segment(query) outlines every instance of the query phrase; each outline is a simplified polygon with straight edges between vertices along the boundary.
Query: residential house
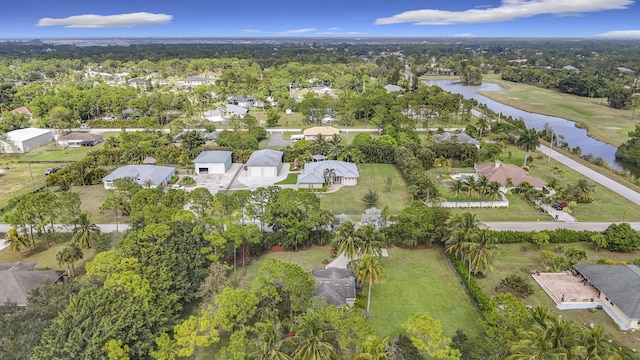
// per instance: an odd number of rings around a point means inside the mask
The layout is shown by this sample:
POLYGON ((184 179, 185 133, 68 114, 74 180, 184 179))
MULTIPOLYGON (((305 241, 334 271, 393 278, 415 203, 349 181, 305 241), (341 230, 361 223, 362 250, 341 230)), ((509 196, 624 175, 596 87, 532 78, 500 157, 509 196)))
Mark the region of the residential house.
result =
POLYGON ((335 134, 339 136, 340 132, 337 128, 329 126, 315 126, 317 127, 312 127, 304 130, 303 132, 305 140, 314 141, 317 137, 319 135, 323 136, 326 140, 331 140, 335 134))
POLYGON ((59 138, 57 141, 58 144, 64 147, 72 147, 89 146, 93 146, 102 142, 103 140, 103 136, 99 134, 95 134, 84 132, 73 132, 69 134, 59 138))
POLYGON ((391 93, 392 92, 401 92, 403 88, 397 85, 388 84, 384 86, 384 88, 387 92, 391 93))
POLYGON ((128 81, 127 80, 127 85, 135 88, 142 89, 146 88, 147 86, 147 80, 139 78, 135 78, 128 81))
POLYGON ((614 318, 623 330, 632 329, 640 329, 640 268, 635 265, 578 264, 574 265, 574 269, 599 291, 599 302, 608 309, 607 313, 614 318))
POLYGON ((282 160, 283 152, 269 149, 264 149, 253 152, 252 154, 245 164, 245 170, 247 170, 250 177, 277 177, 279 173, 279 170, 283 163, 282 160))
POLYGON ((475 170, 478 177, 486 176, 489 181, 496 181, 504 188, 508 188, 508 180, 509 178, 514 188, 525 182, 527 182, 537 189, 541 190, 546 184, 546 182, 540 178, 529 176, 527 171, 518 166, 511 164, 504 164, 499 159, 494 162, 485 164, 478 164, 474 165, 475 170))
POLYGON ((230 104, 235 105, 248 109, 255 106, 264 106, 264 102, 262 101, 257 100, 254 96, 236 96, 238 97, 233 97, 228 99, 227 104, 230 104))
POLYGON ((196 76, 193 76, 182 79, 181 82, 182 84, 188 86, 193 86, 206 85, 210 83, 210 79, 208 77, 196 76))
POLYGON ((311 272, 316 281, 316 296, 325 299, 329 305, 340 306, 346 304, 353 306, 356 299, 356 280, 353 269, 343 269, 331 267, 324 269, 312 269, 311 272))
POLYGON ((194 159, 195 173, 196 175, 205 174, 225 174, 231 166, 232 160, 232 151, 203 151, 194 159))
POLYGON ((29 292, 45 284, 53 284, 62 281, 64 276, 64 271, 53 271, 35 270, 36 263, 24 263, 0 263, 0 301, 4 302, 7 301, 14 303, 19 306, 26 306, 29 292))
POLYGON ((237 105, 231 104, 227 104, 214 110, 209 110, 203 113, 202 114, 203 119, 212 122, 220 122, 227 121, 233 117, 237 117, 242 118, 248 113, 248 109, 237 105))
POLYGON ((298 176, 297 185, 301 188, 320 188, 326 183, 352 186, 358 184, 359 173, 357 166, 353 163, 335 160, 320 160, 305 164, 302 173, 298 176))
POLYGON ((452 134, 448 132, 442 132, 444 133, 434 135, 433 138, 437 143, 444 142, 455 142, 459 144, 467 143, 473 145, 479 149, 481 145, 479 141, 465 133, 452 134))
POLYGON ((33 117, 32 112, 25 106, 21 106, 23 107, 19 107, 10 111, 11 114, 22 114, 26 115, 30 118, 32 118, 33 117))
POLYGON ((25 153, 42 146, 51 143, 53 140, 53 135, 52 130, 36 128, 25 128, 6 132, 4 140, 0 140, 0 153, 25 153))
POLYGON ((143 187, 147 187, 154 188, 160 186, 166 186, 175 174, 175 168, 171 167, 151 165, 126 165, 118 168, 103 178, 103 182, 105 189, 115 189, 114 181, 118 179, 127 178, 127 177, 131 178, 143 187))
POLYGON ((317 94, 328 95, 334 94, 331 88, 327 86, 315 86, 317 87, 312 87, 311 90, 312 91, 317 94))

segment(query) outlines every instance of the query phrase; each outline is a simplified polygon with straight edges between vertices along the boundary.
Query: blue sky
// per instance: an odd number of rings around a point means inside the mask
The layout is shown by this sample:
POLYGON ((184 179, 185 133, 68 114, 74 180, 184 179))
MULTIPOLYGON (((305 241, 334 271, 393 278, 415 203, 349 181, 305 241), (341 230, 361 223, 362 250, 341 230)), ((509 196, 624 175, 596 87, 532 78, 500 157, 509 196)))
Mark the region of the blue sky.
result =
POLYGON ((640 4, 633 0, 444 0, 439 1, 413 0, 299 0, 295 1, 283 0, 266 1, 262 0, 228 1, 162 0, 2 0, 0 7, 0 39, 37 38, 148 37, 412 37, 599 37, 640 38, 640 4))

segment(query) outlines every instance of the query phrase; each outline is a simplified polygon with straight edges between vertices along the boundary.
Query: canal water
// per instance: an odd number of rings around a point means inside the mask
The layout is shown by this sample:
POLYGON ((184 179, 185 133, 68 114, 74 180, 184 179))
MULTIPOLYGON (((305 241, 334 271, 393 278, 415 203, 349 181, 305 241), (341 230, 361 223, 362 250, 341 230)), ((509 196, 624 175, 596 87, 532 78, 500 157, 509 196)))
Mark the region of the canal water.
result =
POLYGON ((464 85, 458 80, 426 80, 422 81, 427 85, 435 85, 448 92, 461 94, 466 98, 474 98, 480 103, 486 104, 488 108, 497 113, 501 113, 506 116, 510 116, 515 119, 522 118, 528 128, 534 128, 539 131, 544 129, 545 123, 548 123, 555 133, 564 137, 564 141, 572 148, 579 146, 583 155, 590 154, 594 157, 600 157, 612 168, 618 170, 628 170, 637 175, 640 171, 632 166, 616 160, 615 153, 617 148, 611 145, 587 136, 587 130, 575 127, 575 122, 562 118, 527 112, 492 100, 484 96, 478 94, 478 92, 489 91, 501 91, 505 89, 496 84, 484 82, 479 86, 464 85))

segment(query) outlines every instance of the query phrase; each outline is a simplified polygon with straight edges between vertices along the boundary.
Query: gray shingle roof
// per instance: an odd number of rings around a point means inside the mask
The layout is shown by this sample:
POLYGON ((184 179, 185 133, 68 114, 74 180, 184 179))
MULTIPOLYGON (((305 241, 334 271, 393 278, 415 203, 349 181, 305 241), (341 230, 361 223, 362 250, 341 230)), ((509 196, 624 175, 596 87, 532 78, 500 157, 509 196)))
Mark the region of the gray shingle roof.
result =
POLYGON ((251 166, 279 166, 282 164, 282 160, 283 152, 275 150, 267 149, 254 151, 246 163, 246 165, 251 166))
POLYGON ((4 301, 8 300, 15 303, 20 306, 27 306, 27 298, 28 294, 31 290, 40 286, 44 283, 52 284, 58 281, 63 275, 64 271, 43 271, 31 270, 27 271, 21 270, 6 270, 0 272, 0 301, 4 301))
POLYGON ((449 141, 453 141, 455 135, 457 143, 467 143, 472 144, 476 146, 480 146, 480 142, 472 137, 464 133, 456 134, 452 134, 448 132, 442 132, 444 133, 434 135, 433 137, 436 142, 449 141))
POLYGON ((224 163, 232 157, 232 151, 203 151, 194 159, 194 163, 224 163))
POLYGON ((316 294, 318 297, 326 299, 328 304, 339 306, 347 303, 347 299, 355 300, 356 296, 356 283, 353 271, 352 269, 326 268, 328 269, 312 269, 312 274, 316 280, 316 294))
POLYGON ((574 265, 575 269, 579 271, 594 286, 603 293, 619 308, 631 319, 640 319, 640 268, 634 265, 574 265))
POLYGON ((160 185, 170 174, 175 172, 175 168, 171 167, 151 165, 126 165, 115 170, 103 178, 103 181, 111 181, 122 178, 131 177, 140 183, 144 183, 147 179, 151 179, 154 185, 160 185))
POLYGON ((323 161, 305 163, 303 173, 298 178, 298 183, 324 183, 324 169, 334 169, 337 177, 359 178, 359 172, 356 165, 352 163, 335 160, 327 160, 323 161))

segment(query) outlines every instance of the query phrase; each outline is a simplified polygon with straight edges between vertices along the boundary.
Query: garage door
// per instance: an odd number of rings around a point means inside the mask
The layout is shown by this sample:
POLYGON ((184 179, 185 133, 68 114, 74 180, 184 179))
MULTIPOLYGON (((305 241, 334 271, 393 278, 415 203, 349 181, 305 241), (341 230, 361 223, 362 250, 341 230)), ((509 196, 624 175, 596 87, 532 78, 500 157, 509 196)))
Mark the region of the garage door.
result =
POLYGON ((209 172, 209 168, 205 167, 199 167, 198 169, 198 173, 201 174, 208 174, 209 172))

